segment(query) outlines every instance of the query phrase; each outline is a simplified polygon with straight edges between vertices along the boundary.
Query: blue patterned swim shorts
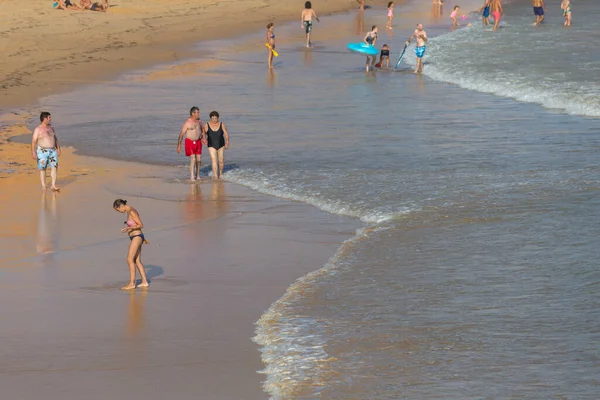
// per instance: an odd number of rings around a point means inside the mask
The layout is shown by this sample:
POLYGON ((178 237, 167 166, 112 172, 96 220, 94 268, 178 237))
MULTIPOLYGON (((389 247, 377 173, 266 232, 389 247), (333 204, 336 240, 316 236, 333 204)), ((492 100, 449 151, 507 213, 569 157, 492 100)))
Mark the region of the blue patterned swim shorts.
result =
POLYGON ((425 54, 426 46, 422 46, 420 47, 416 47, 415 49, 415 53, 418 58, 422 58, 424 55, 425 54))
POLYGON ((52 168, 58 168, 58 156, 55 148, 43 148, 37 145, 37 162, 39 170, 46 170, 49 165, 52 168))

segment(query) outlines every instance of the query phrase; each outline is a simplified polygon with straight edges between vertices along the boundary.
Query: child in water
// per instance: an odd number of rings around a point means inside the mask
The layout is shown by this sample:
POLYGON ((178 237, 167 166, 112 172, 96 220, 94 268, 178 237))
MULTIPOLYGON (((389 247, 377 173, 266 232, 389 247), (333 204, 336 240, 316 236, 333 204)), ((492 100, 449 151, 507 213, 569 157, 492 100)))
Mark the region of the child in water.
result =
POLYGON ((561 3, 561 8, 563 11, 563 15, 565 19, 564 26, 571 26, 571 4, 570 0, 563 0, 561 3))
POLYGON ((312 18, 314 17, 318 23, 320 18, 317 17, 316 12, 312 9, 312 5, 310 1, 305 1, 305 8, 301 14, 301 25, 305 32, 306 42, 306 47, 309 48, 311 47, 310 37, 312 29, 312 18))
POLYGON ((485 0, 484 2, 484 6, 478 11, 483 14, 482 15, 482 22, 484 26, 486 26, 490 24, 489 20, 490 8, 490 0, 485 0))
POLYGON ((461 8, 457 5, 458 6, 455 6, 453 11, 450 16, 450 20, 451 18, 453 21, 453 27, 456 27, 461 25, 458 22, 457 17, 465 17, 461 15, 459 15, 459 8, 461 8))
POLYGON ((390 1, 388 4, 388 10, 387 14, 388 20, 386 26, 386 30, 392 30, 393 11, 394 7, 394 3, 390 1))
POLYGON ((380 60, 378 64, 375 65, 379 67, 384 68, 388 69, 389 67, 389 56, 390 50, 387 44, 384 44, 381 50, 380 55, 380 60))

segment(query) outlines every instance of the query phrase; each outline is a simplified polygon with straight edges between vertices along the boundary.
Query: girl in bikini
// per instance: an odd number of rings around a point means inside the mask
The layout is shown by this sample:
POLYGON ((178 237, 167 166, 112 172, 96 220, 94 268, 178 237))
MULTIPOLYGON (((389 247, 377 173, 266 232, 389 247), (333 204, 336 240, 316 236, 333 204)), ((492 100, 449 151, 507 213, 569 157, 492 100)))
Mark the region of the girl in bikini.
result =
POLYGON ((267 30, 266 36, 270 49, 268 49, 268 68, 271 69, 273 68, 273 56, 274 58, 273 50, 275 50, 275 40, 274 27, 274 23, 271 22, 266 26, 267 30))
POLYGON ((136 289, 136 268, 139 272, 141 277, 141 282, 137 287, 142 287, 147 288, 149 285, 146 276, 144 266, 141 260, 142 245, 147 242, 142 232, 143 224, 137 211, 132 207, 127 205, 127 201, 122 199, 116 199, 113 204, 113 209, 119 212, 127 214, 127 219, 124 223, 128 226, 120 231, 128 234, 130 241, 128 253, 126 260, 129 267, 130 277, 129 284, 121 288, 124 290, 136 289))

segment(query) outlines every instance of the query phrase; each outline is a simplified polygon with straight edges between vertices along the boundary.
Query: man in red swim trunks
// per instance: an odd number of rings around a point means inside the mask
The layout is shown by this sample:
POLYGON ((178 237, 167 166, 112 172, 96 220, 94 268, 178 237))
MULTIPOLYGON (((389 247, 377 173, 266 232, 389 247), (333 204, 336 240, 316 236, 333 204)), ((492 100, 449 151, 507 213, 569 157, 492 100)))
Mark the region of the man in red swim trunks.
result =
POLYGON ((496 31, 498 27, 501 17, 504 13, 503 8, 501 2, 501 0, 491 0, 490 4, 489 4, 492 17, 494 18, 494 25, 493 30, 496 31))
POLYGON ((178 138, 177 147, 177 153, 181 153, 181 142, 185 134, 185 150, 186 156, 190 157, 190 181, 195 182, 199 177, 201 164, 202 144, 206 144, 206 136, 200 116, 200 112, 198 107, 192 107, 190 110, 190 118, 187 119, 183 125, 178 138))

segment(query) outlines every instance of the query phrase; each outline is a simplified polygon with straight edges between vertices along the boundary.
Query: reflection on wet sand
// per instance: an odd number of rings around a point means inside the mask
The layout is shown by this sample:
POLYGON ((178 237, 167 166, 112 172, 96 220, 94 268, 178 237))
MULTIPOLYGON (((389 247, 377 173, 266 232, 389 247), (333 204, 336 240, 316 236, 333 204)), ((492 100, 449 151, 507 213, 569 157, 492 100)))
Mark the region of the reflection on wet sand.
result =
POLYGON ((129 298, 126 329, 126 334, 129 339, 135 339, 139 338, 145 326, 145 304, 148 291, 146 288, 128 292, 129 298))
POLYGON ((420 93, 426 94, 425 93, 426 87, 423 80, 423 76, 421 73, 417 73, 419 74, 416 74, 417 80, 416 78, 417 84, 416 86, 420 93))
POLYGON ((365 32, 364 27, 364 11, 360 10, 356 13, 356 16, 354 20, 355 30, 355 34, 357 35, 361 35, 365 32))
POLYGON ((273 88, 276 86, 277 82, 277 77, 275 72, 273 69, 269 69, 268 71, 267 80, 267 87, 272 88, 273 88))
POLYGON ((443 3, 434 1, 432 5, 432 9, 431 16, 432 14, 432 19, 434 22, 438 22, 441 20, 443 13, 443 3))
POLYGON ((49 255, 55 251, 57 247, 57 193, 53 192, 49 194, 51 196, 50 203, 48 204, 46 192, 42 192, 41 199, 38 222, 38 227, 36 245, 37 254, 49 255))
POLYGON ((306 66, 311 66, 312 64, 312 52, 310 49, 306 49, 304 55, 304 62, 306 66))
POLYGON ((205 214, 204 210, 203 197, 201 190, 200 185, 194 183, 190 185, 190 192, 186 198, 186 200, 184 203, 185 216, 187 221, 195 221, 199 220, 203 218, 205 214))
POLYGON ((212 183, 211 194, 211 200, 216 208, 219 214, 223 214, 227 212, 228 208, 228 203, 225 197, 226 195, 225 190, 225 186, 223 181, 216 181, 212 183))

